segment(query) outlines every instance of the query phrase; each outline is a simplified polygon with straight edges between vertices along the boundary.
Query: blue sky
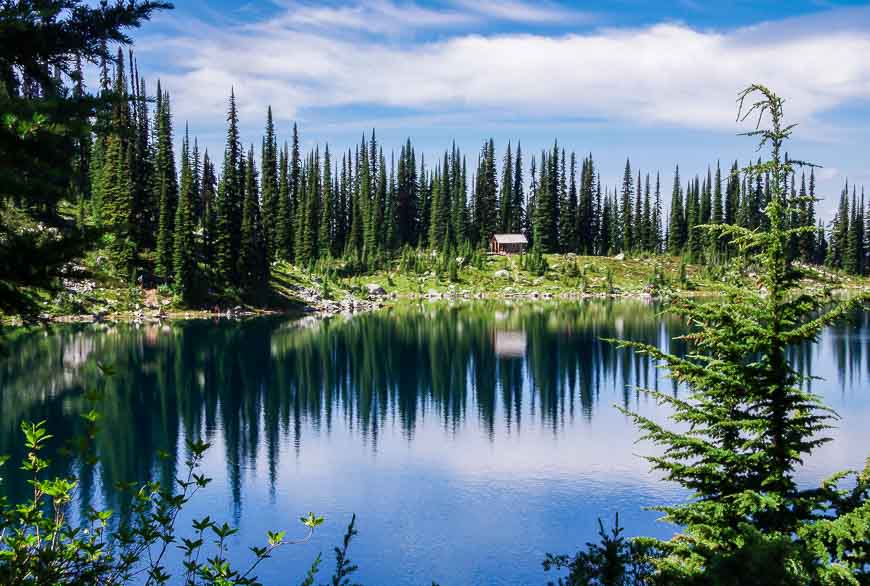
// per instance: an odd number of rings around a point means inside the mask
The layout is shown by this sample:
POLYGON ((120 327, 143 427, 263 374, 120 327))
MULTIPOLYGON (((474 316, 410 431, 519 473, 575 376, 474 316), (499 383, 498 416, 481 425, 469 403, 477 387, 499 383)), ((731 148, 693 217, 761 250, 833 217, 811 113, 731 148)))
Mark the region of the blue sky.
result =
POLYGON ((172 95, 175 123, 179 134, 185 122, 214 156, 222 153, 226 99, 232 85, 239 103, 244 142, 259 145, 267 104, 272 106, 281 137, 288 137, 293 121, 298 121, 305 146, 328 142, 334 151, 349 147, 374 126, 385 149, 397 148, 409 136, 430 161, 454 140, 473 160, 484 138, 494 137, 498 149, 519 139, 528 154, 552 144, 555 138, 570 151, 592 152, 608 185, 618 183, 626 157, 643 172, 660 172, 668 193, 675 163, 683 176, 706 173, 707 165, 755 156, 752 141, 736 136, 734 97, 743 86, 756 81, 768 84, 787 98, 786 114, 801 125, 789 150, 795 156, 825 165, 818 173, 823 213, 829 216, 843 180, 870 185, 866 132, 870 126, 870 9, 866 3, 813 1, 703 2, 699 0, 584 2, 469 0, 426 1, 372 0, 339 3, 286 0, 241 3, 224 0, 180 0, 172 13, 163 14, 134 34, 141 72, 153 86, 158 76, 172 95))

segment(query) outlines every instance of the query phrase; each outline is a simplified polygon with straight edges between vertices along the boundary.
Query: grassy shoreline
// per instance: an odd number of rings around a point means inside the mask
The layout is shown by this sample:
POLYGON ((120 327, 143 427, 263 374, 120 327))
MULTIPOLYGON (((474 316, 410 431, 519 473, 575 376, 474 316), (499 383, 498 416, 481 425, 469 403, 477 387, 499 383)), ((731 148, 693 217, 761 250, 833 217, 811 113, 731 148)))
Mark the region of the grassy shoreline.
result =
MULTIPOLYGON (((455 271, 419 270, 400 270, 400 261, 390 262, 390 268, 365 274, 343 275, 344 262, 336 260, 320 267, 320 272, 310 272, 284 262, 273 263, 270 289, 265 303, 247 303, 236 297, 218 298, 198 307, 186 307, 169 287, 129 286, 103 273, 91 257, 62 279, 57 291, 35 290, 29 293, 42 309, 39 319, 56 322, 111 321, 149 321, 165 319, 202 319, 228 315, 234 317, 279 314, 330 314, 374 309, 393 300, 438 298, 461 299, 575 299, 635 297, 666 299, 673 295, 702 295, 715 293, 716 287, 725 281, 758 286, 752 267, 707 266, 692 264, 673 256, 609 257, 545 254, 546 269, 526 270, 521 256, 484 256, 473 264, 457 257, 455 271)), ((820 267, 805 267, 811 275, 804 283, 807 288, 825 286, 846 291, 870 287, 870 279, 849 276, 820 267)), ((21 322, 16 316, 2 316, 5 326, 21 322)))

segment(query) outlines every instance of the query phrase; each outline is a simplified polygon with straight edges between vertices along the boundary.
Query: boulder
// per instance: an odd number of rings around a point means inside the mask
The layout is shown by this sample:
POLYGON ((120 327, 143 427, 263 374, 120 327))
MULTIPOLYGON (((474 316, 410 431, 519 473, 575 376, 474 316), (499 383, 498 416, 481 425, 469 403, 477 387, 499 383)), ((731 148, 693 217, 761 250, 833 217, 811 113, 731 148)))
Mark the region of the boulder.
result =
POLYGON ((619 253, 613 257, 614 259, 620 261, 625 260, 625 254, 623 253, 619 253))
POLYGON ((503 269, 501 269, 494 272, 494 277, 499 278, 505 279, 510 278, 510 274, 507 270, 503 269))
POLYGON ((387 294, 384 288, 377 284, 372 283, 367 285, 366 286, 367 291, 370 296, 383 296, 387 294))

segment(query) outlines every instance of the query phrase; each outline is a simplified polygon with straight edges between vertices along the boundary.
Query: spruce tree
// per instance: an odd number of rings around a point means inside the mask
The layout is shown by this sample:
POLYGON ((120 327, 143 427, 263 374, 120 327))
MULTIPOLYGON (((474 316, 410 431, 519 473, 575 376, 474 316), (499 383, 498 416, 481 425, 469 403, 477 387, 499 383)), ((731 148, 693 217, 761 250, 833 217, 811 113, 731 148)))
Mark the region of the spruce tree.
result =
POLYGON ((132 183, 131 153, 132 145, 129 137, 130 121, 123 56, 123 52, 119 48, 113 90, 118 99, 113 108, 111 121, 112 129, 105 141, 105 150, 102 156, 102 169, 99 187, 102 201, 101 210, 102 220, 113 236, 111 248, 113 264, 121 275, 128 276, 135 257, 135 243, 133 239, 134 187, 132 183))
POLYGON ((278 259, 292 260, 292 241, 293 215, 291 195, 291 184, 289 168, 289 155, 286 141, 280 153, 279 161, 278 198, 278 215, 276 231, 275 253, 278 259))
POLYGON ((653 251, 657 253, 661 252, 664 240, 662 233, 662 214, 660 180, 660 175, 657 171, 656 175, 655 198, 651 221, 652 227, 652 239, 653 251))
POLYGON ((498 201, 499 205, 498 224, 498 231, 502 233, 512 233, 514 209, 514 198, 512 190, 514 189, 513 168, 513 156, 510 142, 508 142, 507 148, 503 159, 502 168, 501 190, 498 201))
POLYGON ((288 260, 294 260, 293 254, 295 250, 296 242, 299 237, 296 227, 295 219, 300 205, 302 184, 301 175, 302 171, 301 154, 300 150, 298 126, 294 122, 291 142, 291 146, 289 162, 289 179, 290 183, 289 210, 289 215, 293 220, 287 232, 288 239, 287 243, 288 256, 288 260))
POLYGON ((559 168, 553 164, 553 154, 542 151, 541 156, 541 173, 534 204, 533 235, 534 243, 542 253, 549 253, 558 252, 558 212, 556 201, 558 196, 557 189, 558 182, 553 181, 552 175, 559 168))
POLYGON ((445 237, 446 229, 446 221, 443 198, 441 193, 442 185, 440 178, 440 167, 436 166, 434 170, 431 191, 431 218, 429 222, 429 233, 428 240, 430 249, 435 250, 439 249, 445 237))
POLYGON ((576 185, 574 176, 576 171, 576 159, 573 152, 570 161, 570 173, 566 167, 566 157, 563 149, 560 163, 559 188, 561 199, 559 221, 560 219, 559 231, 560 247, 562 252, 576 252, 578 248, 577 236, 575 230, 577 222, 577 196, 576 185), (566 177, 570 174, 570 180, 566 177))
POLYGON ((234 91, 231 89, 227 118, 228 125, 221 177, 218 189, 214 235, 215 261, 216 274, 220 283, 225 287, 238 285, 237 264, 241 227, 243 179, 241 172, 243 165, 238 126, 238 119, 234 91))
POLYGON ((397 239, 400 246, 417 244, 418 229, 419 198, 416 171, 416 157, 409 138, 403 146, 399 154, 395 200, 395 208, 397 239))
POLYGON ((712 211, 711 222, 715 224, 722 223, 724 218, 723 211, 722 184, 721 170, 719 161, 717 161, 716 170, 713 188, 712 205, 712 211))
POLYGON ((677 165, 675 172, 670 211, 670 218, 668 228, 668 249, 671 254, 680 254, 686 242, 686 229, 683 205, 683 200, 682 187, 680 182, 679 167, 677 165))
POLYGON ((848 194, 848 181, 841 194, 838 210, 833 220, 830 241, 830 251, 828 257, 828 261, 831 266, 837 268, 845 268, 847 252, 850 216, 848 194))
POLYGON ((521 145, 519 141, 517 145, 515 163, 513 167, 513 186, 511 190, 513 201, 511 205, 511 211, 510 222, 507 227, 508 233, 523 233, 526 222, 525 200, 523 174, 523 162, 521 145))
POLYGON ((451 234, 450 241, 451 246, 458 247, 468 242, 474 245, 479 236, 470 234, 471 226, 471 216, 468 203, 468 196, 466 160, 463 155, 460 162, 460 151, 455 147, 453 162, 451 166, 454 170, 450 187, 452 206, 450 229, 451 234))
POLYGON ((600 227, 600 221, 601 208, 596 205, 595 175, 594 164, 591 154, 583 162, 581 169, 581 177, 578 207, 578 217, 577 226, 575 231, 578 236, 580 253, 585 254, 594 254, 596 250, 596 242, 600 227))
POLYGON ((780 150, 794 127, 782 125, 782 100, 762 86, 752 86, 741 94, 740 104, 761 95, 739 118, 768 116, 771 126, 749 132, 771 148, 771 158, 746 169, 755 175, 770 173, 770 196, 764 208, 766 231, 726 225, 710 227, 731 240, 741 255, 760 262, 762 287, 725 286, 722 299, 714 304, 682 299, 672 307, 693 326, 686 339, 693 347, 685 356, 670 355, 655 346, 631 342, 621 343, 663 363, 676 381, 689 387, 681 397, 658 391, 646 391, 673 412, 676 431, 639 414, 630 414, 647 438, 664 448, 660 455, 648 458, 655 468, 692 495, 682 504, 660 507, 666 519, 680 527, 680 533, 668 540, 643 539, 641 544, 658 552, 651 559, 657 584, 735 584, 743 580, 769 584, 804 584, 863 583, 868 578, 866 546, 870 535, 867 522, 867 500, 870 495, 870 463, 862 474, 843 473, 817 487, 799 487, 794 474, 805 458, 830 438, 823 437, 832 415, 803 387, 808 380, 789 360, 789 350, 799 344, 814 341, 824 327, 867 300, 866 295, 834 305, 827 293, 801 290, 800 279, 804 276, 787 256, 788 241, 794 230, 785 227, 787 205, 783 185, 796 162, 782 159, 780 150), (851 474, 858 480, 841 489, 837 484, 851 474))
POLYGON ((265 133, 261 149, 262 183, 262 220, 269 258, 273 259, 278 256, 279 240, 278 236, 281 210, 279 196, 278 161, 278 150, 271 106, 268 106, 265 133))
POLYGON ((857 275, 861 273, 863 252, 863 221, 859 207, 857 203, 856 194, 853 187, 852 201, 850 211, 849 221, 847 229, 842 268, 850 274, 857 275))
POLYGON ((196 255, 194 237, 193 198, 194 186, 188 129, 186 125, 182 146, 180 186, 176 212, 174 219, 173 252, 173 271, 175 288, 185 302, 190 303, 194 288, 196 261, 196 255))
POLYGON ((739 200, 740 180, 737 161, 732 164, 727 180, 723 213, 723 219, 725 224, 733 225, 738 223, 740 204, 739 200))
MULTIPOLYGON (((334 193, 332 187, 332 165, 330 156, 329 145, 326 144, 324 152, 323 177, 321 189, 322 193, 319 226, 319 240, 318 249, 321 255, 328 256, 332 256, 338 252, 333 250, 334 238, 334 207, 333 203, 334 193)), ((388 223, 394 225, 394 218, 389 218, 388 223)))
POLYGON ((643 207, 641 173, 638 168, 635 186, 635 195, 633 207, 633 239, 632 246, 634 250, 642 250, 644 243, 643 218, 643 207))
POLYGON ((203 209, 202 216, 202 230, 203 254, 206 266, 213 267, 216 257, 215 239, 218 214, 217 179, 214 166, 206 149, 203 157, 201 187, 201 197, 203 209))
POLYGON ((244 167, 243 194, 243 210, 240 237, 240 248, 238 260, 238 272, 241 289, 249 295, 262 292, 268 284, 269 268, 265 238, 261 217, 259 201, 260 199, 257 170, 254 162, 253 145, 251 145, 244 167))
POLYGON ((158 199, 158 228, 156 246, 156 273, 166 279, 171 278, 173 269, 173 241, 175 212, 177 208, 178 188, 173 148, 172 126, 169 97, 168 92, 162 92, 158 81, 158 94, 160 98, 155 116, 155 134, 156 148, 154 170, 158 199))
POLYGON ((623 178, 620 205, 620 230, 622 238, 621 243, 621 250, 625 252, 630 252, 634 245, 633 237, 632 195, 633 189, 632 178, 632 174, 629 160, 627 158, 623 178))
POLYGON ((645 177, 643 207, 643 211, 640 224, 642 232, 642 249, 647 252, 655 252, 654 247, 653 220, 653 214, 650 189, 650 177, 648 172, 645 177))

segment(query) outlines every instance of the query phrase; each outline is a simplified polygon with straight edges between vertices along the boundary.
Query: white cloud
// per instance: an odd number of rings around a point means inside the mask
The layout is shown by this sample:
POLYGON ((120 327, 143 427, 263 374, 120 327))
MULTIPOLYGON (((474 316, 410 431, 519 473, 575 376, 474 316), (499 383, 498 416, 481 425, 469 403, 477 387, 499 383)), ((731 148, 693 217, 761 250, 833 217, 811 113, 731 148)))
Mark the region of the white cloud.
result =
POLYGON ((505 19, 541 20, 558 8, 535 8, 515 1, 500 5, 486 0, 475 9, 438 11, 416 5, 378 1, 346 7, 294 6, 278 16, 261 22, 217 29, 198 23, 173 39, 139 45, 152 63, 155 57, 180 69, 158 72, 172 93, 175 113, 179 118, 210 119, 224 111, 229 85, 235 86, 241 110, 260 116, 269 103, 279 118, 292 119, 304 107, 388 106, 416 110, 429 115, 486 109, 523 116, 598 117, 641 124, 734 129, 735 93, 750 82, 761 81, 788 97, 787 114, 793 119, 813 122, 813 117, 846 101, 870 97, 870 33, 866 30, 802 31, 799 36, 776 35, 767 40, 764 27, 728 32, 699 31, 680 24, 664 24, 634 29, 604 29, 581 34, 550 35, 536 34, 457 34, 438 41, 395 43, 385 36, 346 37, 337 33, 346 28, 384 34, 406 27, 452 26, 488 12, 505 19))
POLYGON ((269 28, 296 27, 316 28, 322 31, 350 30, 393 35, 412 32, 419 29, 438 28, 469 25, 477 21, 474 15, 459 11, 430 9, 410 2, 398 3, 391 0, 374 0, 352 4, 332 5, 320 3, 312 4, 288 0, 280 4, 285 8, 283 14, 268 23, 269 28))
POLYGON ((528 23, 563 23, 585 21, 591 20, 592 16, 588 14, 566 9, 546 2, 541 2, 530 4, 514 0, 456 0, 456 4, 472 12, 492 18, 509 21, 528 23))

